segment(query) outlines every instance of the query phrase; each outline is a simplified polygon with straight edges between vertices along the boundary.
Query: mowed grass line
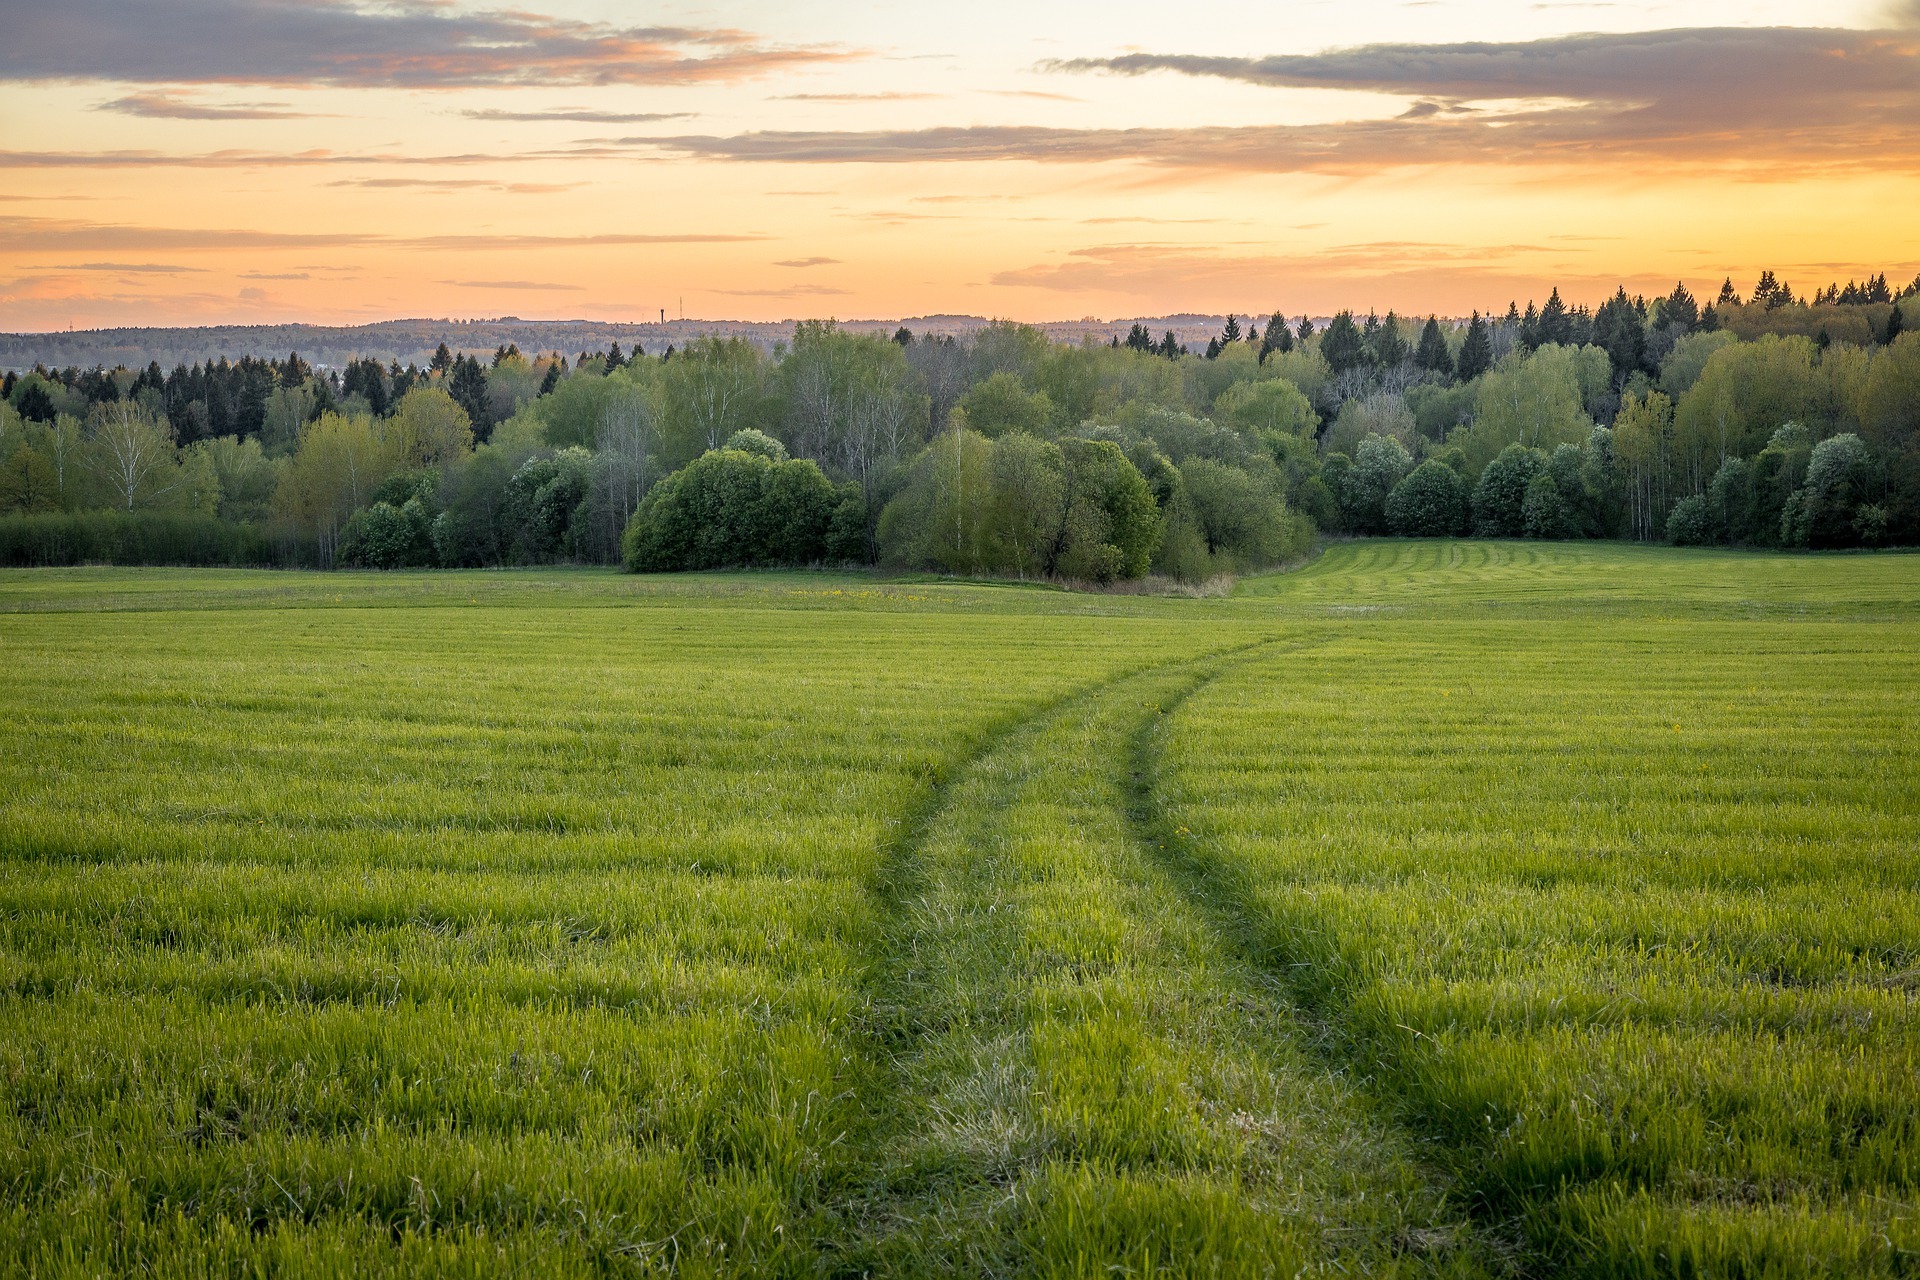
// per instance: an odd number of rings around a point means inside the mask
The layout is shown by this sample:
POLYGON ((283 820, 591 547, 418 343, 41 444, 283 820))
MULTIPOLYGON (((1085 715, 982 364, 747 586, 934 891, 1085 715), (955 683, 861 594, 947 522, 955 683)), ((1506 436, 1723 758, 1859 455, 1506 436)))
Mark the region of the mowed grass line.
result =
POLYGON ((0 698, 0 1051, 0 1255, 34 1274, 278 1272, 790 1274, 814 1266, 797 1229, 833 1172, 852 1114, 874 875, 899 820, 978 736, 1057 694, 1063 670, 1097 679, 1188 643, 1184 630, 1151 620, 1012 617, 994 626, 910 609, 803 613, 720 601, 673 609, 445 608, 199 610, 190 590, 180 611, 8 615, 0 623, 9 674, 0 698))
POLYGON ((1912 1275, 1920 1265, 1920 1026, 1914 972, 1920 953, 1920 737, 1913 696, 1920 655, 1908 626, 1762 623, 1495 624, 1381 619, 1294 659, 1255 660, 1200 691, 1173 716, 1167 755, 1168 820, 1193 832, 1188 854, 1246 915, 1298 998, 1334 1031, 1339 1052, 1445 1152, 1459 1184, 1489 1223, 1513 1222, 1540 1268, 1600 1275, 1912 1275))
POLYGON ((1473 1270, 1471 1256, 1439 1193, 1401 1144, 1303 1051, 1276 985, 1226 952, 1143 846, 1129 818, 1129 739, 1209 668, 1205 659, 1172 663, 1101 684, 1014 729, 960 775, 899 868, 899 917, 888 934, 878 1005, 889 1068, 873 1122, 853 1143, 869 1152, 864 1182, 838 1211, 842 1270, 886 1274, 1285 1276, 1331 1269, 1387 1273, 1473 1270))

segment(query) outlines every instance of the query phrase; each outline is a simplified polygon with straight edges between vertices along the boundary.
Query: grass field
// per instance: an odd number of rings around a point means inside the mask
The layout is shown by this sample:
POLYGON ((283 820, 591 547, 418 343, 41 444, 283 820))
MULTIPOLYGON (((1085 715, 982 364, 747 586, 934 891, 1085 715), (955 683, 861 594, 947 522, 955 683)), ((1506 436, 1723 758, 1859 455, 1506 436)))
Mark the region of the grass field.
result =
POLYGON ((1033 588, 773 574, 638 579, 591 572, 387 575, 88 570, 0 573, 0 1269, 8 1274, 1041 1275, 1920 1275, 1920 556, 1783 557, 1606 546, 1367 542, 1214 600, 1086 596, 1033 588))

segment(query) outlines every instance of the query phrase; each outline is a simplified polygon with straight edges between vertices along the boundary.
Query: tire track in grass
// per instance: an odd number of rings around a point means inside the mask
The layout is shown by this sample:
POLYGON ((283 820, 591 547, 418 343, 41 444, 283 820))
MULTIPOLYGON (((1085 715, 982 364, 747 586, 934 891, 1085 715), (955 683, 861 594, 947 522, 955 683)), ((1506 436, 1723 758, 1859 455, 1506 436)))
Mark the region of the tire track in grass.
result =
MULTIPOLYGON (((1301 985, 1298 963, 1291 952, 1262 928, 1255 889, 1244 869, 1208 854, 1191 832, 1171 819, 1160 781, 1165 731, 1182 705, 1227 673, 1230 665, 1218 662, 1190 678, 1173 698, 1137 723, 1126 747, 1129 775, 1127 813, 1137 839, 1227 952, 1257 974, 1272 999, 1288 1008, 1299 1032, 1297 1040, 1329 1077, 1356 1078, 1355 1090, 1368 1096, 1378 1092, 1367 1080, 1368 1064, 1356 1058, 1355 1047, 1301 985)), ((1512 1269, 1523 1250, 1512 1222, 1457 1221, 1413 1235, 1415 1246, 1434 1243, 1450 1233, 1448 1258, 1435 1260, 1463 1275, 1486 1268, 1502 1272, 1512 1269)), ((1400 1148, 1411 1152, 1433 1197, 1434 1222, 1471 1217, 1477 1206, 1466 1200, 1450 1200, 1446 1192, 1447 1175, 1439 1171, 1422 1135, 1410 1132, 1391 1117, 1393 1099, 1373 1098, 1376 1123, 1396 1133, 1400 1148)))
POLYGON ((1133 744, 1161 713, 1234 657, 1229 650, 1145 669, 1082 689, 992 736, 933 796, 888 869, 889 925, 876 958, 871 1060, 862 1082, 867 1121, 855 1135, 838 1201, 821 1206, 814 1228, 827 1270, 843 1274, 1288 1275, 1325 1269, 1420 1273, 1459 1259, 1442 1200, 1395 1134, 1371 1122, 1348 1088, 1306 1050, 1274 980, 1229 947, 1142 841, 1134 812, 1133 744))

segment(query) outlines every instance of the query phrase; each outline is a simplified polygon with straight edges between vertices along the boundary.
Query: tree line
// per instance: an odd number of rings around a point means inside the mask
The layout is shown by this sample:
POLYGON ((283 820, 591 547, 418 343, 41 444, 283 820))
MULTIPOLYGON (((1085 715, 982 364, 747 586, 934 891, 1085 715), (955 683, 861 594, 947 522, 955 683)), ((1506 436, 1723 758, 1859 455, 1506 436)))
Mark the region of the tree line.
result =
POLYGON ((1191 582, 1299 556, 1317 533, 1628 538, 1792 547, 1920 544, 1920 335, 1920 280, 1896 292, 1880 276, 1798 297, 1769 271, 1744 298, 1728 282, 1710 303, 1681 288, 1652 301, 1619 291, 1593 310, 1548 300, 1455 321, 1341 313, 1320 327, 1304 317, 1231 318, 1200 352, 1137 325, 1123 340, 1061 344, 1026 326, 999 322, 964 340, 899 331, 890 340, 805 321, 772 353, 742 339, 702 338, 680 350, 478 355, 441 348, 425 368, 359 359, 326 371, 290 357, 139 370, 35 370, 0 382, 0 563, 178 562, 390 567, 614 562, 645 570, 833 562, 1100 582, 1157 574, 1191 582))

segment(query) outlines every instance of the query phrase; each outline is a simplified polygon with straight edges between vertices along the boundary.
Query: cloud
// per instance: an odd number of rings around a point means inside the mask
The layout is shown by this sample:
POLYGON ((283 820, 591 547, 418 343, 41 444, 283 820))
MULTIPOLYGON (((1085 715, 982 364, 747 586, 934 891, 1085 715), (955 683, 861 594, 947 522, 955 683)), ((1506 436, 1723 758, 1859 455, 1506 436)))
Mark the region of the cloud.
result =
POLYGON ((805 258, 776 261, 773 265, 786 268, 808 268, 826 265, 839 265, 841 260, 829 257, 814 256, 805 258))
POLYGON ((779 298, 821 296, 847 296, 850 291, 844 289, 820 285, 798 285, 784 288, 737 290, 721 289, 710 291, 721 295, 738 297, 779 298))
POLYGON ((1386 167, 1459 164, 1587 166, 1620 162, 1772 177, 1826 170, 1882 171, 1920 162, 1920 36, 1910 32, 1774 28, 1703 28, 1561 37, 1528 42, 1433 45, 1375 45, 1316 54, 1253 58, 1140 55, 1048 63, 1053 69, 1138 74, 1161 71, 1269 86, 1400 95, 1414 100, 1400 117, 1302 125, 1249 125, 1125 129, 994 126, 858 131, 779 131, 657 138, 649 144, 670 153, 724 160, 799 163, 987 162, 1136 163, 1171 169, 1366 174, 1386 167))
POLYGON ((364 247, 429 250, 529 250, 561 248, 760 242, 770 237, 757 235, 612 233, 571 235, 503 234, 455 234, 409 237, 351 232, 289 232, 246 229, 177 228, 83 222, 77 220, 0 216, 0 250, 12 251, 49 249, 88 250, 207 250, 364 247))
MULTIPOLYGON (((1136 75, 1159 71, 1266 86, 1395 94, 1416 98, 1395 130, 1367 120, 1315 130, 1334 156, 1416 155, 1423 140, 1441 148, 1435 160, 1566 160, 1606 154, 1732 160, 1751 150, 1762 164, 1783 156, 1839 168, 1873 167, 1920 152, 1920 40, 1910 31, 1770 27, 1683 29, 1568 35, 1523 43, 1377 44, 1310 54, 1253 58, 1142 54, 1053 62, 1051 69, 1136 75)), ((1920 0, 1906 0, 1910 12, 1920 13, 1920 0)))
POLYGON ((1079 97, 1060 93, 1034 90, 987 90, 983 92, 996 96, 1073 103, 1084 103, 1086 99, 1079 97))
POLYGON ((436 283, 455 287, 500 290, 537 291, 557 291, 586 292, 585 287, 575 285, 524 281, 464 281, 444 280, 436 283))
POLYGON ((312 114, 289 109, 289 104, 277 102, 233 103, 222 104, 197 102, 164 92, 129 95, 101 103, 94 109, 150 118, 189 120, 277 120, 319 118, 312 114))
POLYGON ((876 92, 864 93, 851 92, 847 93, 799 93, 773 96, 770 101, 834 102, 838 103, 908 101, 937 99, 947 95, 922 92, 876 92))
POLYGON ((540 111, 510 111, 498 109, 473 109, 460 112, 464 116, 473 120, 508 122, 537 122, 558 121, 582 123, 621 124, 645 123, 694 118, 697 113, 685 112, 663 113, 623 113, 577 109, 560 109, 540 111))
POLYGON ((332 0, 65 0, 12 6, 0 55, 0 81, 104 80, 149 84, 256 84, 374 88, 444 88, 513 85, 669 85, 742 81, 794 67, 836 62, 863 55, 833 46, 771 44, 740 30, 665 26, 622 27, 515 9, 465 11, 435 0, 404 0, 376 6, 332 0))
POLYGON ((311 273, 303 272, 269 273, 261 272, 247 272, 241 274, 238 278, 254 280, 307 280, 312 278, 311 273))
POLYGON ((168 264, 140 263, 92 262, 43 268, 47 270, 101 272, 121 274, 173 274, 202 272, 203 268, 168 264))
POLYGON ((586 184, 580 183, 510 183, 487 179, 439 179, 395 177, 342 179, 327 183, 332 187, 352 187, 370 189, 422 189, 442 192, 480 189, 519 194, 553 194, 573 189, 586 184))

